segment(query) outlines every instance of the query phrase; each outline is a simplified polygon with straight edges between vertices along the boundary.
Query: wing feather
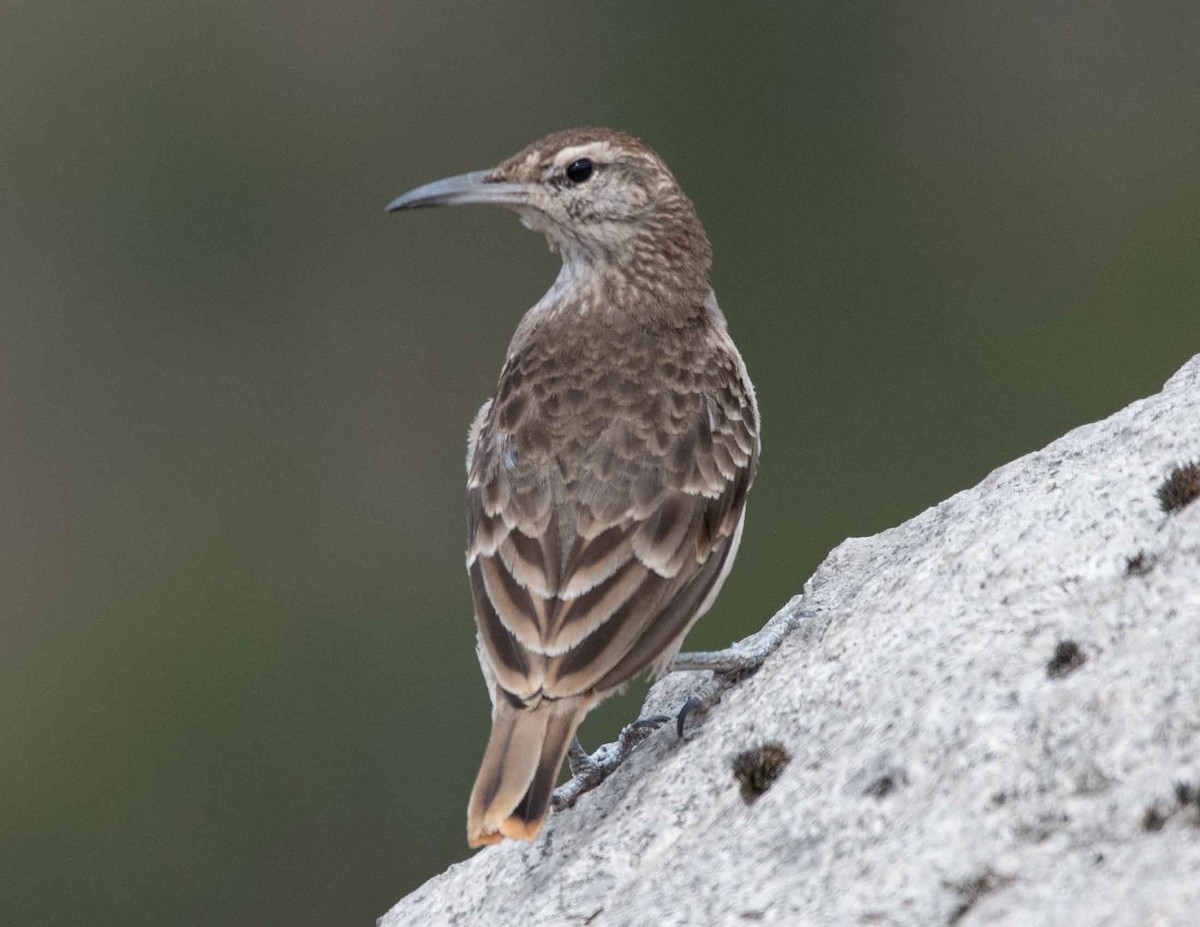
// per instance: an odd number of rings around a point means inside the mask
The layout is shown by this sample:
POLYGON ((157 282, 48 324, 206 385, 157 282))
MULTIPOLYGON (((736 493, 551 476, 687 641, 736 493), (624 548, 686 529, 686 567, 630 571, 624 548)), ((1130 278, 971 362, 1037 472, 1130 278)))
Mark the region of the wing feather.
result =
POLYGON ((576 598, 610 577, 627 562, 633 553, 628 537, 628 531, 620 527, 612 527, 589 539, 580 534, 567 558, 564 570, 565 582, 559 587, 558 596, 562 601, 576 598))
POLYGON ((689 328, 681 328, 666 346, 637 331, 622 332, 629 368, 614 366, 610 347, 599 341, 569 342, 570 332, 529 342, 509 356, 494 403, 486 403, 472 429, 468 468, 468 562, 482 653, 500 688, 518 699, 559 698, 612 690, 668 656, 714 597, 731 563, 758 457, 758 413, 745 369, 724 328, 711 315, 689 328), (571 354, 573 377, 562 377, 563 352, 571 354))

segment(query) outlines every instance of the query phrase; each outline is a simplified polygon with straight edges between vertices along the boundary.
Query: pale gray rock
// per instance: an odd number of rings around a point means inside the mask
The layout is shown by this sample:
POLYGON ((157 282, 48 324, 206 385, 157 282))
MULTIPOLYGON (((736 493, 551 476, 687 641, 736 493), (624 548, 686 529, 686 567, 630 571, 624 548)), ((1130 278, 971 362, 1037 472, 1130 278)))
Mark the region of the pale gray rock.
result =
MULTIPOLYGON (((840 544, 771 625, 789 631, 759 673, 724 691, 715 707, 694 719, 687 742, 679 744, 671 724, 656 733, 609 780, 551 819, 540 841, 492 846, 423 885, 381 918, 384 926, 415 925, 964 925, 1131 927, 1200 924, 1200 802, 1185 786, 1200 787, 1200 501, 1169 515, 1161 511, 1154 492, 1175 465, 1200 458, 1200 354, 1154 395, 997 470, 981 482, 889 532, 840 544), (743 802, 729 765, 734 754, 777 739, 792 755, 776 783, 752 805, 743 802), (1127 559, 1141 552, 1149 571, 1127 570, 1127 559)), ((644 713, 668 712, 713 678, 676 672, 652 688, 644 713)))

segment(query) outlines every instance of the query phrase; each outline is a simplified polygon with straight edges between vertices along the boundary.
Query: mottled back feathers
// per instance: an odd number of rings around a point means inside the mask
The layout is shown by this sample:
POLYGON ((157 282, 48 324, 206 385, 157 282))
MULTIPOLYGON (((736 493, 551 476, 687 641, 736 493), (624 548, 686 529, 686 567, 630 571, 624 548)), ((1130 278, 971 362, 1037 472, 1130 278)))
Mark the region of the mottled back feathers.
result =
POLYGON ((485 657, 499 686, 524 703, 616 688, 656 662, 693 622, 718 577, 739 526, 757 458, 757 411, 741 362, 718 315, 701 307, 668 325, 640 326, 612 317, 552 316, 531 321, 534 331, 520 333, 502 373, 495 399, 481 411, 468 464, 468 563, 485 657))

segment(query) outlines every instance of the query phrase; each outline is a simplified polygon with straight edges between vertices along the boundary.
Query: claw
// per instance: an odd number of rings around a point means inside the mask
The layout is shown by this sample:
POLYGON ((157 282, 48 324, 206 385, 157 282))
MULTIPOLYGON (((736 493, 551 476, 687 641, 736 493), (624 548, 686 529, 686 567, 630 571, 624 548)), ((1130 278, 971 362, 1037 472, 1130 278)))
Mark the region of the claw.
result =
POLYGON ((591 759, 576 736, 572 741, 567 754, 568 767, 573 777, 579 777, 585 774, 592 764, 591 759))
POLYGON ((552 806, 559 810, 573 806, 579 796, 599 785, 621 765, 635 749, 657 729, 671 720, 668 715, 656 715, 638 719, 624 727, 615 743, 602 746, 594 754, 588 755, 576 737, 568 750, 568 763, 573 778, 555 790, 552 799, 552 806))
MULTIPOLYGON (((701 685, 701 692, 711 687, 712 693, 703 697, 694 695, 687 699, 675 719, 677 736, 683 740, 687 718, 697 710, 705 710, 719 698, 720 692, 755 672, 792 631, 807 624, 811 635, 819 634, 829 622, 819 623, 820 610, 790 607, 779 613, 760 631, 723 651, 679 654, 666 671, 710 671, 716 676, 713 685, 701 685)), ((567 752, 572 778, 553 792, 552 805, 556 810, 572 807, 579 796, 599 785, 656 729, 672 719, 661 714, 637 720, 626 726, 615 742, 603 745, 589 756, 576 739, 567 752)))
POLYGON ((678 739, 683 740, 686 721, 688 717, 691 713, 702 705, 703 700, 697 696, 691 695, 686 701, 681 708, 676 719, 676 730, 678 739))

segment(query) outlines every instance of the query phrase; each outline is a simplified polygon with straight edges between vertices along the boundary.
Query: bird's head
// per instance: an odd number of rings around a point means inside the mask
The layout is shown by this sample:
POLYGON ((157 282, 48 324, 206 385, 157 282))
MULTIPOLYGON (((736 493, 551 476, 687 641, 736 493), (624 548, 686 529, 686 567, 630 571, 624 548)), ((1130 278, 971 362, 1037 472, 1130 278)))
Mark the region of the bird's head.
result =
POLYGON ((386 209, 393 211, 439 205, 479 203, 501 205, 517 211, 525 225, 544 234, 549 244, 576 271, 610 271, 619 268, 625 276, 647 276, 647 283, 706 283, 711 262, 710 246, 692 204, 662 159, 640 139, 612 129, 591 128, 562 131, 542 138, 491 169, 451 177, 421 186, 393 200, 386 209))

